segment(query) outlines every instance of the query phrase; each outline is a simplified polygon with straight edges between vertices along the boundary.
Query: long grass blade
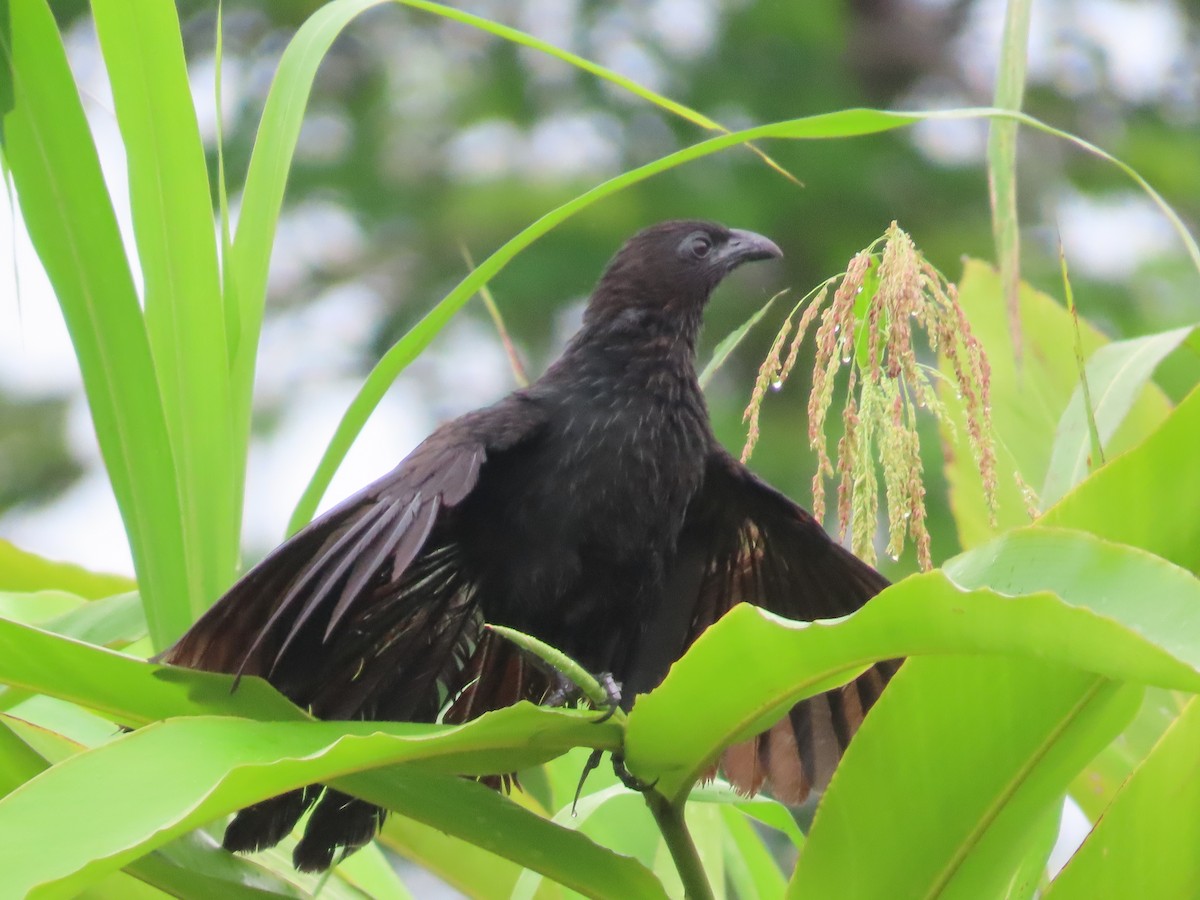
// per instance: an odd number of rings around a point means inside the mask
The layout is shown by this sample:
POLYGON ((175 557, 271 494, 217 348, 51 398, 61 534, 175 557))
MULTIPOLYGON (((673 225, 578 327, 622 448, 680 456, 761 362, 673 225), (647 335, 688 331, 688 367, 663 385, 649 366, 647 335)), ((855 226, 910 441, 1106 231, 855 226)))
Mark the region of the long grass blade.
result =
POLYGON ((189 589, 186 596, 155 598, 154 602, 183 603, 195 617, 225 589, 234 576, 240 527, 239 492, 235 491, 225 327, 207 169, 189 85, 177 13, 173 4, 131 5, 120 0, 92 0, 99 41, 112 84, 114 103, 128 162, 131 205, 140 260, 145 280, 145 319, 175 461, 182 509, 180 522, 157 522, 156 535, 177 527, 183 530, 189 589))
POLYGON ((889 112, 865 109, 853 109, 764 125, 704 141, 614 177, 544 215, 498 249, 437 304, 394 345, 376 365, 341 420, 290 521, 288 533, 294 533, 311 518, 338 466, 369 416, 399 373, 415 358, 479 287, 493 278, 517 254, 554 227, 599 200, 657 174, 740 143, 769 138, 810 139, 841 138, 879 133, 927 120, 985 118, 1007 118, 1068 141, 1113 164, 1135 181, 1151 198, 1170 221, 1196 267, 1200 272, 1200 248, 1179 216, 1140 174, 1123 162, 1086 141, 1022 113, 990 108, 966 108, 928 112, 889 112))
MULTIPOLYGON (((989 190, 991 200, 993 233, 1005 296, 1014 350, 1019 358, 1022 346, 1018 303, 1019 297, 1020 267, 1016 166, 1017 160, 1017 121, 997 118, 990 122, 987 158, 989 190)), ((1020 111, 1024 93, 1031 0, 1008 0, 993 106, 1000 109, 1020 111)))
POLYGON ((53 286, 77 354, 99 444, 128 535, 152 635, 160 645, 191 623, 186 607, 168 598, 188 596, 182 537, 178 530, 163 524, 181 521, 175 472, 154 368, 134 285, 95 149, 52 13, 44 0, 0 1, 0 105, 4 148, 30 236, 53 286))

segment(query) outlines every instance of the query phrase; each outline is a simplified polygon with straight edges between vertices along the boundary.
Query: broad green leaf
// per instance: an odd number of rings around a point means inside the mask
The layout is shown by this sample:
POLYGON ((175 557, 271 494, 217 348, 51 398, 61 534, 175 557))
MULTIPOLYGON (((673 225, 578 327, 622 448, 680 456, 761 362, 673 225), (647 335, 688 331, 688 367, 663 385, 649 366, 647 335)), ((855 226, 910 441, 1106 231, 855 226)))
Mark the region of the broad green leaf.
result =
POLYGON ((262 719, 303 720, 306 715, 264 681, 253 677, 243 678, 234 691, 234 677, 155 664, 5 620, 0 621, 0 683, 59 698, 84 706, 119 724, 135 727, 172 716, 222 714, 262 719))
POLYGON ((931 654, 1005 654, 1052 661, 1116 679, 1200 691, 1200 581, 1186 571, 1136 549, 1108 543, 1085 533, 1031 529, 1013 533, 960 558, 949 573, 935 572, 913 576, 886 589, 857 613, 840 619, 806 623, 789 622, 750 605, 739 605, 701 636, 674 666, 658 689, 639 697, 628 719, 625 756, 632 771, 672 799, 682 795, 723 747, 756 733, 799 700, 845 681, 876 660, 931 654), (996 582, 1011 597, 983 587, 966 591, 956 581, 971 585, 996 582))
POLYGON ((377 842, 383 846, 434 874, 449 885, 469 897, 506 896, 524 869, 509 860, 406 816, 391 815, 386 820, 377 842))
POLYGON ((1029 834, 1024 858, 1014 870, 1008 883, 997 897, 1001 900, 1033 900, 1048 882, 1047 864, 1057 842, 1061 829, 1065 798, 1059 797, 1048 806, 1040 821, 1031 821, 1028 829, 1029 834))
POLYGON ((228 363, 212 204, 204 151, 192 100, 178 17, 174 4, 131 5, 123 0, 91 0, 96 30, 112 86, 114 106, 128 164, 131 210, 145 287, 145 322, 166 417, 183 512, 180 522, 157 522, 156 535, 178 526, 182 531, 187 560, 188 596, 154 596, 153 603, 182 609, 157 613, 168 620, 195 619, 228 585, 234 576, 239 548, 241 491, 235 486, 234 455, 245 455, 245 445, 232 444, 228 363))
POLYGON ((147 630, 144 609, 136 592, 129 592, 115 595, 82 604, 38 626, 44 630, 87 643, 119 649, 146 636, 147 630))
POLYGON ((15 732, 5 718, 0 717, 0 797, 4 796, 48 768, 49 763, 15 732))
MULTIPOLYGON (((205 832, 197 830, 132 863, 124 870, 141 882, 159 887, 173 896, 241 896, 246 889, 252 891, 245 896, 304 896, 315 888, 319 877, 295 872, 288 857, 285 870, 277 871, 266 867, 259 858, 252 859, 227 853, 205 832)), ((53 762, 68 758, 87 748, 60 735, 34 728, 11 718, 0 718, 0 780, 6 774, 24 775, 15 783, 0 782, 0 796, 44 770, 53 762), (5 768, 5 760, 11 761, 7 739, 15 728, 19 742, 24 738, 23 762, 22 769, 5 768), (28 739, 31 734, 36 734, 40 751, 35 751, 28 739)), ((363 896, 344 889, 343 880, 348 866, 344 864, 334 872, 322 895, 332 898, 363 896)), ((106 879, 89 891, 88 896, 108 885, 106 879)))
POLYGON ((784 876, 770 851, 743 813, 733 806, 721 807, 720 814, 726 830, 725 866, 736 896, 742 900, 770 900, 782 896, 786 885, 784 876))
POLYGON ((8 884, 20 894, 44 890, 48 894, 66 894, 198 825, 286 790, 398 762, 416 764, 407 777, 421 779, 429 773, 478 774, 510 770, 549 758, 571 746, 591 744, 611 748, 619 745, 620 730, 609 722, 598 726, 581 714, 543 710, 523 703, 454 727, 370 722, 260 722, 220 717, 189 717, 153 724, 94 750, 71 757, 0 800, 0 867, 8 884), (105 829, 93 827, 103 817, 105 829))
POLYGON ((137 295, 96 153, 55 22, 44 0, 0 1, 0 135, 29 235, 57 296, 78 359, 99 444, 130 541, 152 632, 160 643, 184 630, 191 620, 186 609, 168 598, 188 595, 183 539, 180 530, 168 526, 181 520, 174 468, 156 377, 137 295))
POLYGON ((0 591, 22 593, 52 590, 63 591, 89 600, 129 591, 137 586, 132 580, 122 576, 92 572, 74 564, 50 560, 17 548, 7 541, 0 539, 0 591))
POLYGON ((1055 663, 1031 658, 947 657, 909 659, 873 708, 848 749, 818 809, 790 885, 790 898, 952 897, 970 899, 1002 896, 1040 843, 1039 825, 1057 808, 1072 776, 1119 732, 1137 707, 1142 690, 1055 663))
POLYGON ((1157 688, 1149 688, 1146 692, 1141 709, 1119 737, 1101 752, 1075 780, 1069 794, 1091 821, 1097 820, 1133 771, 1151 752, 1168 728, 1174 723, 1190 696, 1157 688))
POLYGON ((39 625, 67 614, 89 602, 69 592, 58 590, 40 590, 28 593, 0 592, 0 617, 34 625, 39 625))
POLYGON ((1200 843, 1200 769, 1197 765, 1197 749, 1200 745, 1200 701, 1193 700, 1149 756, 1125 784, 1078 851, 1045 893, 1047 900, 1066 900, 1101 897, 1194 897, 1200 894, 1200 857, 1195 850, 1200 843))
MULTIPOLYGON (((636 799, 641 806, 641 797, 631 797, 630 791, 622 785, 617 784, 580 798, 577 804, 573 802, 556 813, 552 820, 558 826, 572 831, 581 830, 593 815, 611 801, 618 799, 626 801, 636 799)), ((518 878, 510 896, 510 900, 532 900, 542 883, 543 876, 539 873, 531 870, 526 870, 518 878)))
POLYGON ((1132 450, 1113 459, 1070 492, 1038 520, 1040 524, 1086 529, 1111 540, 1140 547, 1196 572, 1200 570, 1200 517, 1194 513, 1200 508, 1200 466, 1196 465, 1195 447, 1200 446, 1200 388, 1187 396, 1161 425, 1132 450))
MULTIPOLYGON (((1035 489, 1046 477, 1056 427, 1078 382, 1078 373, 1071 349, 1073 342, 1073 320, 1056 300, 1022 283, 1020 294, 1020 314, 1025 344, 1018 364, 1005 311, 1001 281, 995 270, 978 261, 968 260, 959 287, 959 298, 975 335, 986 348, 991 366, 991 398, 992 420, 997 440, 998 509, 996 526, 990 525, 981 478, 969 447, 967 424, 953 401, 946 403, 953 415, 954 433, 943 426, 943 441, 949 449, 945 473, 961 546, 971 548, 1007 529, 1030 523, 1029 504, 1014 474, 1035 489)), ((1112 450, 1119 453, 1163 420, 1170 405, 1160 390, 1151 384, 1141 389, 1138 401, 1113 439, 1112 450)), ((1079 321, 1080 335, 1085 354, 1091 354, 1104 343, 1104 336, 1085 321, 1079 321)), ((943 374, 952 375, 947 360, 941 361, 943 374)))
MULTIPOLYGON (((1093 413, 1102 444, 1107 444, 1152 376, 1159 363, 1193 333, 1194 326, 1103 345, 1093 354, 1086 367, 1086 374, 1094 407, 1093 413)), ((1099 468, 1099 461, 1090 459, 1091 452, 1087 421, 1084 413, 1082 390, 1077 386, 1058 424, 1048 469, 1040 497, 1043 509, 1057 501, 1072 487, 1082 481, 1091 469, 1099 468)))
POLYGON ((560 828, 478 783, 433 773, 417 772, 407 766, 363 773, 338 780, 335 784, 354 794, 407 816, 541 873, 588 897, 665 898, 661 885, 640 862, 604 848, 577 831, 560 828))
POLYGON ((783 834, 798 848, 803 845, 804 837, 790 809, 764 794, 747 797, 722 779, 717 779, 693 788, 688 797, 689 802, 715 803, 734 806, 743 814, 783 834))

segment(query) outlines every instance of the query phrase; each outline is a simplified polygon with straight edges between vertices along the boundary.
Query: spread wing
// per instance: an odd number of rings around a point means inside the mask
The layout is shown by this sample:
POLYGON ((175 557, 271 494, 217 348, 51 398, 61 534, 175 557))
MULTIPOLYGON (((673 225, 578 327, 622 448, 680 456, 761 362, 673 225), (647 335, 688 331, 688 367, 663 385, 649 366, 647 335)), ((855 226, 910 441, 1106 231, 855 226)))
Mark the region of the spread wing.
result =
POLYGON ((488 698, 460 697, 457 706, 504 705, 537 693, 519 654, 505 652, 482 634, 477 591, 456 539, 456 511, 486 473, 489 459, 537 439, 541 422, 530 402, 515 397, 442 426, 392 471, 299 531, 246 574, 163 657, 163 661, 206 670, 263 676, 299 704, 323 718, 378 718, 433 721, 447 701, 464 690, 473 695, 481 666, 503 679, 487 683, 488 698))
MULTIPOLYGON (((534 405, 519 394, 454 421, 435 432, 390 473, 312 522, 250 570, 162 657, 163 661, 205 670, 263 676, 295 702, 323 718, 357 718, 426 721, 461 721, 526 698, 538 702, 548 689, 548 678, 507 642, 484 630, 477 588, 457 539, 456 511, 487 474, 489 462, 539 439, 542 421, 534 405)), ((241 810, 226 829, 223 845, 233 852, 271 847, 289 833, 309 806, 316 805, 292 857, 299 870, 318 871, 328 868, 340 851, 348 852, 370 841, 383 819, 384 810, 335 790, 308 785, 241 810)))
MULTIPOLYGON (((811 514, 759 479, 725 451, 716 447, 709 456, 703 488, 690 508, 667 598, 651 631, 655 650, 641 659, 634 690, 648 689, 664 676, 668 666, 701 632, 739 602, 749 602, 791 619, 804 620, 842 616, 854 611, 889 584, 878 572, 833 541, 811 514)), ((847 685, 798 703, 772 728, 724 752, 720 764, 726 778, 739 789, 752 794, 765 785, 778 800, 794 804, 826 785, 846 745, 900 663, 886 662, 875 665, 847 685)))

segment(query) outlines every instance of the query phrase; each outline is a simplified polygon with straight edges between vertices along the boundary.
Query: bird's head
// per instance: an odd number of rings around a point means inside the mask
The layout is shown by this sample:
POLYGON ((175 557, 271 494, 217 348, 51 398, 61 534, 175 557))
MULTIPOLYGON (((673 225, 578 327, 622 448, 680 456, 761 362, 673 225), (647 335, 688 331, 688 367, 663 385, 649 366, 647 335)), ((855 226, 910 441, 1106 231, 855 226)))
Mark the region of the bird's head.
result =
POLYGON ((626 310, 663 309, 680 314, 698 315, 715 288, 726 275, 745 262, 782 257, 782 252, 776 244, 762 235, 701 220, 677 220, 660 223, 645 229, 629 239, 610 262, 593 293, 586 318, 618 314, 626 310))

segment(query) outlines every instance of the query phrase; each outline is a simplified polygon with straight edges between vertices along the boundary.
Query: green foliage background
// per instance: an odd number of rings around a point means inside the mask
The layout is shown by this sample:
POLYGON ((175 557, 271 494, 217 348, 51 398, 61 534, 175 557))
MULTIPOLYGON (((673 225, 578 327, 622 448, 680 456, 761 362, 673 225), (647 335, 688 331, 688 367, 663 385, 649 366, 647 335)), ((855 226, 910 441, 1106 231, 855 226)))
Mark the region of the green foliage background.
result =
MULTIPOLYGON (((991 168, 930 164, 906 136, 923 118, 1010 122, 994 110, 890 114, 934 68, 938 44, 888 7, 764 4, 722 10, 717 38, 699 57, 673 59, 669 99, 497 23, 534 7, 497 7, 481 19, 424 1, 339 0, 321 8, 228 6, 217 56, 261 72, 262 102, 244 100, 226 123, 225 141, 202 143, 186 61, 214 52, 213 11, 95 0, 87 10, 41 0, 0 3, 0 132, 5 164, 76 348, 98 438, 137 567, 137 584, 53 563, 0 543, 0 892, 15 896, 303 896, 317 886, 287 867, 286 849, 235 860, 215 844, 222 815, 287 788, 323 780, 395 809, 379 844, 352 857, 321 887, 322 896, 406 897, 382 846, 437 873, 468 896, 1091 897, 1125 884, 1153 897, 1199 892, 1200 786, 1193 760, 1200 683, 1196 343, 1190 324, 1200 250, 1175 217, 1177 244, 1121 285, 1072 278, 1103 467, 1077 395, 1074 323, 1052 294, 1061 293, 1056 250, 1039 239, 1022 245, 1021 343, 1011 343, 1003 276, 968 260, 958 285, 973 325, 993 359, 993 412, 1001 444, 1001 507, 994 525, 982 507, 962 428, 929 435, 935 572, 904 578, 856 616, 805 628, 741 608, 705 636, 624 722, 521 706, 457 727, 314 722, 267 686, 148 664, 237 574, 258 337, 270 301, 299 303, 349 275, 316 270, 290 298, 267 298, 276 225, 288 205, 333 196, 369 235, 351 266, 396 285, 390 317, 377 328, 376 358, 292 524, 310 515, 323 483, 391 381, 489 281, 517 342, 537 363, 551 355, 550 310, 582 294, 622 236, 666 216, 708 216, 776 236, 789 252, 786 280, 807 288, 897 219, 949 275, 961 256, 992 257, 987 178, 1022 208, 1064 184, 1115 192, 1141 180, 1165 216, 1195 218, 1195 131, 1171 126, 1170 109, 1127 110, 1131 128, 1108 130, 1090 105, 1033 85, 1024 109, 1102 146, 1134 171, 1022 119, 1020 170, 995 130, 991 168), (912 657, 867 721, 810 824, 774 803, 695 782, 718 751, 798 700, 851 677, 871 660, 912 657), (494 118, 528 129, 555 112, 601 112, 620 136, 618 157, 569 177, 456 178, 439 155, 463 126, 494 118), (138 290, 59 31, 91 17, 113 89, 144 289, 138 290), (631 768, 684 814, 705 873, 677 870, 641 800, 599 775, 575 817, 568 811, 585 748, 624 748, 631 768), (1097 824, 1069 865, 1051 882, 1046 864, 1065 795, 1097 824), (324 161, 292 154, 324 110, 346 125, 349 150, 324 161), (424 107, 386 55, 422 47, 440 83, 424 107), (526 791, 506 798, 455 776, 521 769, 526 791), (750 138, 806 184, 802 190, 739 144, 750 138), (1014 472, 1046 501, 1033 525, 1014 472), (728 137, 705 114, 731 126, 775 123, 728 137), (460 243, 480 260, 464 281, 460 243)), ((801 385, 796 381, 769 409, 756 467, 795 496, 806 495, 801 385)), ((712 381, 710 396, 720 436, 739 444, 748 373, 771 336, 753 331, 712 381)), ((1013 106, 1025 86, 1021 18, 1028 4, 1012 3, 996 102, 1013 106)), ((602 52, 615 6, 583 3, 573 41, 585 57, 602 52)), ((710 348, 751 311, 718 298, 707 321, 710 348)), ((1016 244, 1017 221, 996 214, 997 243, 1016 244)))

